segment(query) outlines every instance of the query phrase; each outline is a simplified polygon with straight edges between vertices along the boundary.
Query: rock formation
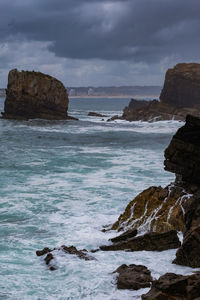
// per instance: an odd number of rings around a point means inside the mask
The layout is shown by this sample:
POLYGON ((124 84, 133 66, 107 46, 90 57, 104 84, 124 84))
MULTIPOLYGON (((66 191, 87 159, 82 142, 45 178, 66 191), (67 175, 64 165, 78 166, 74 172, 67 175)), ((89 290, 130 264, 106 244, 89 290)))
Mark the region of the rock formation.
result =
POLYGON ((182 187, 178 186, 174 183, 164 188, 152 186, 142 192, 133 199, 127 206, 125 210, 119 217, 117 221, 113 224, 111 229, 120 231, 130 229, 136 229, 142 232, 145 231, 166 232, 173 229, 183 232, 185 227, 184 222, 183 213, 186 208, 188 204, 188 194, 182 187))
POLYGON ((162 91, 160 95, 160 101, 156 100, 147 101, 137 100, 133 99, 129 104, 124 110, 122 116, 117 118, 132 121, 150 121, 173 120, 177 120, 184 121, 187 114, 191 114, 200 117, 200 64, 194 63, 183 63, 181 64, 177 64, 173 69, 169 69, 166 74, 164 85, 162 91))
POLYGON ((107 115, 102 114, 94 112, 90 112, 89 111, 88 116, 99 117, 107 117, 107 115))
POLYGON ((49 270, 53 271, 56 270, 56 266, 55 265, 52 261, 53 261, 55 257, 55 253, 59 251, 66 254, 76 255, 79 258, 87 261, 92 260, 96 260, 95 258, 89 255, 88 254, 87 250, 83 249, 84 250, 77 250, 77 248, 73 246, 68 247, 64 245, 62 245, 62 246, 58 248, 50 249, 46 247, 42 250, 37 250, 36 253, 37 256, 41 256, 46 255, 44 259, 45 262, 49 269, 49 270))
POLYGON ((137 290, 143 288, 150 287, 151 285, 152 280, 151 273, 145 266, 141 265, 136 265, 132 264, 128 266, 124 264, 125 265, 122 265, 115 271, 112 273, 118 273, 117 280, 117 288, 120 289, 128 289, 137 290))
POLYGON ((166 73, 164 85, 160 95, 160 99, 161 103, 165 103, 169 105, 172 105, 176 107, 193 107, 197 105, 200 106, 200 64, 196 63, 180 63, 173 68, 168 70, 166 73))
POLYGON ((158 233, 152 232, 144 234, 146 235, 137 236, 132 238, 128 238, 124 240, 117 242, 115 242, 111 245, 100 246, 100 249, 104 251, 116 251, 120 250, 137 251, 144 251, 142 250, 151 251, 162 251, 170 249, 175 249, 179 247, 180 246, 180 242, 178 238, 177 234, 178 233, 174 230, 163 233, 158 233))
POLYGON ((200 119, 196 118, 192 116, 188 115, 186 119, 185 125, 179 129, 172 139, 171 143, 165 151, 165 159, 164 163, 165 167, 165 170, 178 174, 180 180, 191 183, 200 184, 200 119))
POLYGON ((198 273, 188 276, 184 276, 171 273, 167 273, 159 278, 158 280, 153 281, 152 287, 150 291, 146 294, 142 296, 142 300, 182 300, 186 299, 188 300, 199 299, 200 293, 200 272, 196 272, 198 273))
POLYGON ((39 72, 29 71, 22 71, 20 72, 16 69, 9 71, 8 79, 8 83, 6 93, 6 97, 3 116, 4 118, 19 119, 25 119, 36 118, 60 120, 69 118, 67 114, 68 108, 68 97, 66 89, 62 83, 56 79, 48 75, 39 72))

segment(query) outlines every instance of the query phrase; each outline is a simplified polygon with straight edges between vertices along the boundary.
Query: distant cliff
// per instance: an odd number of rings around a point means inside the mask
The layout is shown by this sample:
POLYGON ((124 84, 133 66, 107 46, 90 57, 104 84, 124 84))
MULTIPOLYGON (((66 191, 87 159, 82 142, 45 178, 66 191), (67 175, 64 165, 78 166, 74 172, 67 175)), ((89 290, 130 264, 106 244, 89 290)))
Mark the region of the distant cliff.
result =
POLYGON ((183 63, 181 64, 177 64, 173 69, 169 69, 166 73, 164 85, 162 91, 160 95, 160 101, 154 100, 147 102, 144 101, 140 103, 140 99, 139 101, 132 99, 128 107, 125 107, 123 114, 120 118, 130 121, 136 121, 140 120, 145 121, 150 121, 171 120, 171 119, 184 121, 187 114, 191 114, 200 117, 200 64, 194 63, 183 63))
POLYGON ((193 107, 200 104, 200 64, 196 63, 182 63, 175 65, 173 69, 169 69, 166 73, 164 85, 162 91, 160 95, 160 99, 161 103, 163 103, 174 106, 178 108, 187 107, 193 107))

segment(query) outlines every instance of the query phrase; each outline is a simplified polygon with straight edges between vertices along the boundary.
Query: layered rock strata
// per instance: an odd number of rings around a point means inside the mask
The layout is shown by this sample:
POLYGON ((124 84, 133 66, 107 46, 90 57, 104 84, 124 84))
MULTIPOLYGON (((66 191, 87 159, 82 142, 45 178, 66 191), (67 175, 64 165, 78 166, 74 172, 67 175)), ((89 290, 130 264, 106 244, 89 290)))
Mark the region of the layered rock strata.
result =
POLYGON ((25 119, 36 118, 60 120, 67 119, 68 117, 67 113, 68 109, 68 97, 66 89, 62 83, 58 80, 48 75, 39 72, 29 71, 22 71, 20 72, 16 69, 9 71, 8 79, 8 83, 6 91, 6 97, 3 116, 4 118, 17 119, 25 119))

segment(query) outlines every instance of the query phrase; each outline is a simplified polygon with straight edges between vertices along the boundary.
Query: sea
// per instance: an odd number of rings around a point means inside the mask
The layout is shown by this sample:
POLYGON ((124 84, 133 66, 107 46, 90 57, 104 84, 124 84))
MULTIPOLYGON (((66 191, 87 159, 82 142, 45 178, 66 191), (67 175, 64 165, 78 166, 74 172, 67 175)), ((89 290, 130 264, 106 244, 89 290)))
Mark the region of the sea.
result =
MULTIPOLYGON (((77 299, 98 300, 118 300, 141 299, 141 295, 148 292, 149 288, 136 291, 118 290, 116 286, 116 279, 117 273, 113 273, 121 264, 141 264, 147 266, 152 273, 153 278, 157 278, 167 272, 173 272, 179 274, 191 274, 193 270, 187 267, 183 267, 171 264, 177 250, 171 250, 160 252, 149 252, 145 251, 133 252, 105 252, 101 251, 91 254, 97 260, 87 261, 81 260, 74 255, 64 254, 59 250, 55 256, 56 271, 50 271, 46 265, 43 258, 36 256, 35 251, 47 247, 52 248, 64 245, 69 246, 73 245, 79 249, 92 250, 109 243, 109 238, 116 236, 117 232, 102 232, 103 226, 115 222, 126 206, 138 193, 150 186, 165 186, 174 180, 174 175, 163 170, 164 151, 176 130, 184 124, 178 121, 146 122, 131 122, 119 120, 107 122, 108 118, 116 114, 121 115, 124 107, 129 104, 130 98, 70 98, 69 115, 79 118, 79 121, 50 121, 37 119, 26 121, 8 120, 0 119, 0 300, 27 300, 73 300, 77 299), (88 111, 96 111, 109 117, 88 117, 88 111)), ((4 98, 0 98, 0 110, 3 111, 4 98)))

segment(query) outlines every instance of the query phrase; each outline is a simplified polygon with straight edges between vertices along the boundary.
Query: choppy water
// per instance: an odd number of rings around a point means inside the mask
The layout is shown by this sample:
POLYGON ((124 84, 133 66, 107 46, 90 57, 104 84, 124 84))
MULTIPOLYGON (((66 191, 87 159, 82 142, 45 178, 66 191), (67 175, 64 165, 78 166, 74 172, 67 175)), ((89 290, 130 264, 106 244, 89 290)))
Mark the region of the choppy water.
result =
MULTIPOLYGON (((22 299, 27 300, 38 299, 93 299, 97 300, 108 299, 140 299, 140 295, 149 289, 136 291, 117 291, 115 283, 115 276, 111 273, 123 263, 128 264, 132 263, 143 264, 150 268, 155 278, 166 272, 189 273, 191 269, 177 266, 170 264, 175 255, 175 250, 160 252, 137 252, 133 253, 117 252, 98 252, 93 255, 98 261, 83 261, 71 255, 57 256, 56 261, 59 270, 52 272, 48 270, 43 261, 35 255, 35 250, 40 249, 47 246, 51 248, 64 244, 68 246, 72 245, 90 250, 106 243, 108 239, 117 233, 102 233, 101 229, 103 225, 114 222, 129 202, 139 192, 151 185, 165 185, 174 179, 173 174, 163 171, 163 151, 168 144, 172 136, 182 124, 174 121, 153 123, 117 121, 109 123, 98 118, 86 116, 89 111, 96 111, 109 115, 120 114, 124 106, 129 103, 129 99, 71 99, 70 104, 69 114, 78 117, 80 121, 55 121, 36 120, 24 121, 0 120, 0 192, 0 299, 22 299)), ((3 98, 0 104, 2 111, 3 103, 3 98)))

